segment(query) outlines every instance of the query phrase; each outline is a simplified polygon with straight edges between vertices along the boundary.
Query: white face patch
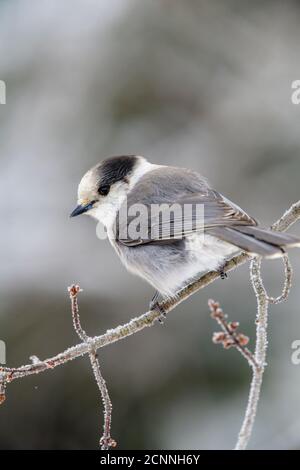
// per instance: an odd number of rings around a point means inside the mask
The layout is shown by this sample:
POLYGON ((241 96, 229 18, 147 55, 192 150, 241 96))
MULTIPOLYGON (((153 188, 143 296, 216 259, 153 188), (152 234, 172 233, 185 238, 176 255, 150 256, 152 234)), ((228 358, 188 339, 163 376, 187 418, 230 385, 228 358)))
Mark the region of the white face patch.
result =
POLYGON ((108 195, 106 196, 97 196, 101 198, 95 203, 93 208, 86 213, 91 216, 100 222, 108 229, 112 228, 115 221, 116 215, 122 204, 126 199, 129 188, 127 183, 121 181, 116 183, 112 186, 108 195))
POLYGON ((97 187, 96 176, 93 170, 89 170, 83 177, 80 182, 78 188, 78 204, 83 204, 87 202, 91 202, 95 197, 97 192, 97 187))

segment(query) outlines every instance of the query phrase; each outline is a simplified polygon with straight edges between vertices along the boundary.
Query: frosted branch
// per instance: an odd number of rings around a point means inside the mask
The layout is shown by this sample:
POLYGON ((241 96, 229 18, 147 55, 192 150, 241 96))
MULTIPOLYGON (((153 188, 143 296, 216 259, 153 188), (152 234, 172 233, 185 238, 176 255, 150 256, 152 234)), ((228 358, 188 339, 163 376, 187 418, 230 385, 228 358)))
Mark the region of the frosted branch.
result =
MULTIPOLYGON (((104 409, 104 415, 103 434, 100 441, 101 450, 108 450, 112 447, 116 447, 116 441, 111 438, 111 425, 112 405, 106 383, 102 375, 96 351, 92 346, 89 355, 89 356, 94 376, 100 392, 104 409)), ((70 295, 72 316, 74 329, 81 340, 86 343, 90 342, 90 338, 83 329, 81 325, 78 302, 78 294, 82 291, 79 285, 72 285, 67 289, 70 295)))
MULTIPOLYGON (((239 434, 235 449, 240 450, 246 449, 252 433, 262 386, 263 376, 266 365, 266 355, 268 343, 267 337, 268 315, 268 308, 270 303, 277 304, 287 299, 290 290, 292 277, 292 270, 288 255, 284 255, 283 259, 285 268, 285 278, 284 287, 281 295, 275 298, 269 297, 264 286, 261 274, 261 257, 256 257, 251 260, 250 267, 250 275, 253 288, 256 296, 257 302, 256 329, 256 339, 255 356, 256 367, 252 366, 252 378, 247 405, 243 422, 239 434)), ((295 211, 295 204, 290 210, 299 217, 299 210, 295 211)), ((293 223, 290 212, 286 212, 289 222, 293 223)), ((282 226, 286 228, 286 219, 281 218, 282 226)), ((277 229, 281 227, 279 224, 277 229)))

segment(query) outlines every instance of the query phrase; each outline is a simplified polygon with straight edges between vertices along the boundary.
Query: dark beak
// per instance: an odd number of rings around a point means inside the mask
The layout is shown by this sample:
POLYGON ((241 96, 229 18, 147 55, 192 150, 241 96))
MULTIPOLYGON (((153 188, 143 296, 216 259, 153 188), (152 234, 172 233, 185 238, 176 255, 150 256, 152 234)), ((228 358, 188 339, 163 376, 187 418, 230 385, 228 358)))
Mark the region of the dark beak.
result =
POLYGON ((85 213, 93 207, 94 203, 95 202, 92 202, 85 205, 78 205, 73 211, 70 215, 70 217, 75 217, 85 213))

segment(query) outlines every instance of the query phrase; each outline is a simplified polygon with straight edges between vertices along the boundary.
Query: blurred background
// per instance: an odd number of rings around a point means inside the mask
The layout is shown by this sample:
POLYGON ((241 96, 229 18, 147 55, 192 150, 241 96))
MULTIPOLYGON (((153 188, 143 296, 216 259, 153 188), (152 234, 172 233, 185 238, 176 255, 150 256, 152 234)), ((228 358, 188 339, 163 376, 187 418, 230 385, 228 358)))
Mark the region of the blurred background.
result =
MULTIPOLYGON (((299 78, 300 5, 299 1, 191 0, 154 0, 150 2, 134 0, 99 0, 48 1, 0 0, 0 78, 7 83, 7 105, 0 105, 0 206, 1 210, 0 273, 0 338, 6 342, 9 367, 29 362, 29 356, 49 357, 78 342, 72 327, 67 286, 76 281, 85 289, 80 298, 81 320, 88 334, 99 334, 145 311, 154 291, 141 280, 126 273, 107 241, 96 239, 96 223, 87 217, 72 220, 68 217, 76 202, 77 185, 84 171, 108 155, 141 154, 158 163, 190 167, 204 174, 212 185, 266 225, 273 223, 299 196, 300 148, 300 106, 291 104, 291 82, 299 78)), ((100 359, 114 405, 112 433, 121 449, 232 449, 244 414, 251 374, 245 360, 234 350, 225 351, 211 342, 212 333, 219 329, 208 314, 207 300, 211 297, 219 301, 232 320, 241 321, 241 330, 251 338, 250 347, 254 348, 255 297, 250 286, 247 265, 198 293, 171 313, 163 327, 159 325, 100 351, 100 359)), ((6 402, 0 409, 0 449, 96 449, 102 428, 102 408, 87 357, 46 373, 10 384, 6 402)), ((290 253, 294 268, 294 287, 287 303, 270 308, 268 364, 251 449, 300 449, 300 368, 291 363, 291 343, 300 337, 299 289, 300 281, 300 251, 290 253)), ((264 280, 271 294, 279 295, 283 279, 281 261, 264 262, 264 280)), ((292 231, 300 235, 299 226, 292 231)))

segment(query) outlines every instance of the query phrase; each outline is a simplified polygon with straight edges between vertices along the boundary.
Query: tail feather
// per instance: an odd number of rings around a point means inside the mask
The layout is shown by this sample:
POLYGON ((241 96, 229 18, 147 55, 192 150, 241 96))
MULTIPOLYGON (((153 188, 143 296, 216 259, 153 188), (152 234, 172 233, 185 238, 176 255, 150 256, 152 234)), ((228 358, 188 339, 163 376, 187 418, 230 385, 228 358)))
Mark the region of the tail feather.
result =
POLYGON ((246 226, 242 227, 237 227, 237 230, 241 232, 252 236, 258 239, 272 244, 276 246, 287 247, 287 248, 292 247, 300 247, 300 238, 292 235, 275 231, 268 229, 261 228, 256 226, 246 226))
POLYGON ((214 227, 213 234, 219 238, 225 241, 235 245, 244 251, 268 258, 274 258, 281 257, 289 247, 300 247, 300 239, 294 236, 287 234, 265 229, 255 226, 247 226, 237 225, 233 227, 214 227))

